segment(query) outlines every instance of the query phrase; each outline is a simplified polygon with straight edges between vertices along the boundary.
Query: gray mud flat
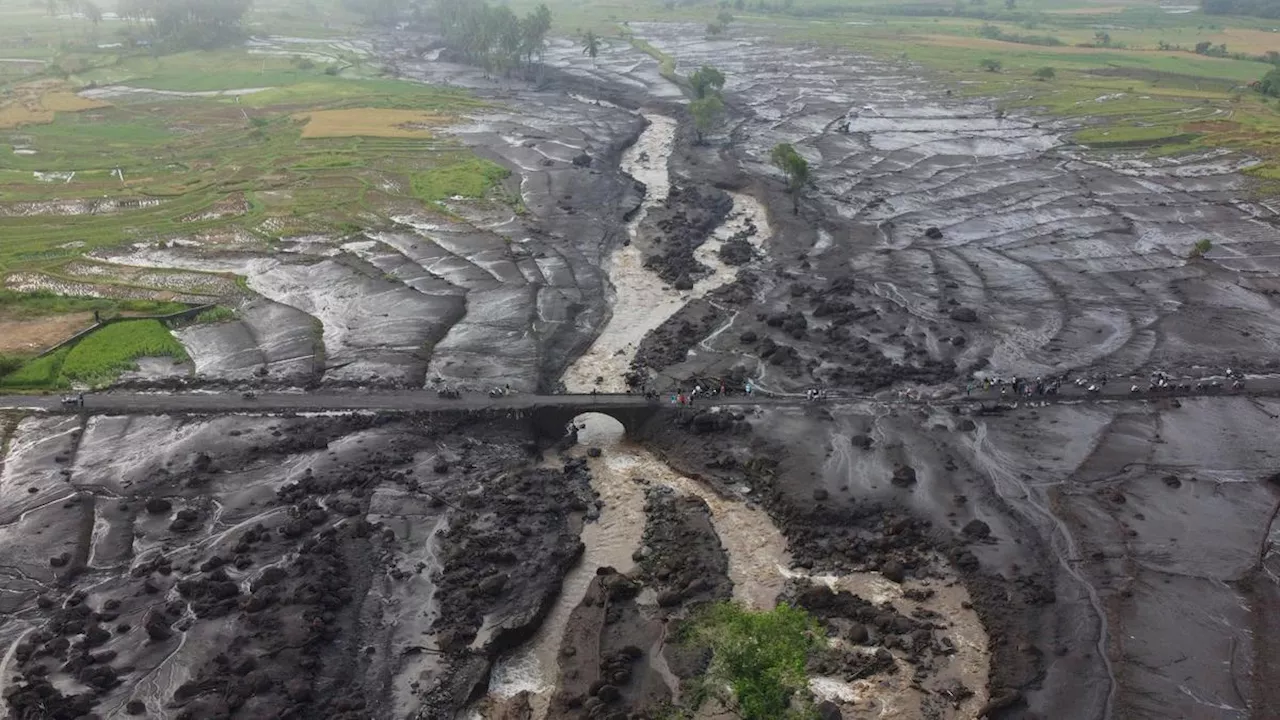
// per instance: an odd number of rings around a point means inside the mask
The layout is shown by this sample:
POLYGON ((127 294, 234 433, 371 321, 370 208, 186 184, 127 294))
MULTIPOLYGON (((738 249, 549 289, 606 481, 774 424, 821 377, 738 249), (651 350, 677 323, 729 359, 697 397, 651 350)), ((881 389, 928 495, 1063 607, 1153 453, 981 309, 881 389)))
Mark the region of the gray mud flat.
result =
POLYGON ((1107 373, 1265 371, 1275 369, 1276 218, 1237 174, 1249 159, 1220 153, 1159 160, 1062 149, 1055 123, 996 115, 985 102, 947 99, 912 67, 810 48, 781 49, 741 35, 708 43, 700 26, 632 23, 632 29, 689 68, 711 62, 729 75, 725 128, 694 146, 679 100, 651 59, 611 42, 594 63, 567 39, 548 47, 551 83, 542 90, 408 52, 409 39, 388 36, 376 48, 410 79, 461 84, 502 102, 453 129, 457 137, 510 167, 527 215, 455 202, 448 221, 406 213, 354 237, 291 239, 276 251, 145 245, 101 254, 109 263, 243 274, 254 295, 235 321, 181 331, 199 376, 208 380, 547 388, 617 381, 622 367, 674 386, 717 377, 786 395, 822 383, 866 398, 798 408, 667 409, 596 457, 549 446, 525 417, 404 415, 0 417, 6 455, 0 468, 0 684, 10 716, 452 718, 470 708, 494 717, 576 717, 588 705, 648 714, 701 673, 698 649, 669 642, 665 628, 707 600, 734 597, 761 608, 784 596, 821 617, 831 645, 810 666, 811 689, 848 718, 1272 718, 1280 714, 1278 628, 1276 402, 1246 395, 1175 399, 1143 397, 978 410, 954 392, 969 374, 1107 373), (678 196, 737 199, 721 229, 681 227, 679 202, 638 221, 637 251, 706 267, 716 286, 686 297, 647 284, 672 310, 639 338, 613 331, 610 267, 644 194, 620 169, 623 152, 642 132, 641 106, 678 118, 667 169, 678 196), (811 162, 818 182, 793 206, 767 156, 775 142, 792 142, 811 162), (916 392, 934 401, 900 406, 873 399, 877 393, 916 392), (1185 251, 1202 236, 1215 242, 1207 258, 1189 262, 1185 251))

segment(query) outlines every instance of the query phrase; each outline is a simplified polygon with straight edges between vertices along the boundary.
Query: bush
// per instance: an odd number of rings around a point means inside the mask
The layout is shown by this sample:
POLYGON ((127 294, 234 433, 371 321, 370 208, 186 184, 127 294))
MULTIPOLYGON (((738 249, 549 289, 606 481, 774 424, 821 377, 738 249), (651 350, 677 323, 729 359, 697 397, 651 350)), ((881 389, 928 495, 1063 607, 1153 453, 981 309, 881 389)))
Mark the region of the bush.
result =
POLYGON ((980 61, 979 66, 983 69, 989 72, 996 72, 1000 71, 1002 67, 1002 62, 996 59, 988 58, 980 61))
POLYGON ((1280 96, 1280 68, 1274 68, 1265 74, 1261 80, 1257 83, 1256 87, 1262 94, 1273 97, 1280 96))
POLYGON ((822 641, 822 632, 818 623, 805 611, 783 604, 771 611, 752 612, 731 601, 707 606, 692 620, 685 633, 685 642, 711 648, 712 659, 706 675, 710 686, 727 686, 731 691, 740 717, 744 720, 775 720, 807 718, 812 716, 807 690, 806 663, 822 641))
POLYGON ((216 307, 206 310, 198 314, 194 319, 194 324, 209 324, 233 320, 237 317, 235 311, 229 308, 221 306, 216 307))
POLYGON ((1212 241, 1208 238, 1204 238, 1198 241, 1197 241, 1188 255, 1189 259, 1200 259, 1212 249, 1212 241))
POLYGON ((24 359, 7 355, 0 355, 0 378, 6 376, 15 371, 24 364, 24 359))
POLYGON ((324 73, 329 76, 335 76, 339 75, 341 71, 341 67, 337 65, 330 65, 325 68, 324 73))
POLYGON ((1039 80, 1044 81, 1053 80, 1057 73, 1053 67, 1046 66, 1038 69, 1033 73, 1033 77, 1039 80))

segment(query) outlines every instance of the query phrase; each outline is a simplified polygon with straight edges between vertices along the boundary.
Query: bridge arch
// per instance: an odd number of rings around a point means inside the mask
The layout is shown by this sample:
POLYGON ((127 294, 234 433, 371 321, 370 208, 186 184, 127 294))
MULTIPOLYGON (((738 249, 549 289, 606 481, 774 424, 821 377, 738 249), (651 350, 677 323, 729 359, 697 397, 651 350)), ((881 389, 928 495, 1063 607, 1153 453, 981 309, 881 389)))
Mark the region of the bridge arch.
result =
POLYGON ((532 408, 531 417, 535 431, 540 437, 558 439, 564 436, 567 427, 573 419, 583 414, 594 413, 606 415, 618 421, 622 426, 627 436, 631 436, 664 409, 657 402, 640 405, 630 405, 624 406, 604 404, 596 406, 578 404, 570 405, 540 405, 532 408))

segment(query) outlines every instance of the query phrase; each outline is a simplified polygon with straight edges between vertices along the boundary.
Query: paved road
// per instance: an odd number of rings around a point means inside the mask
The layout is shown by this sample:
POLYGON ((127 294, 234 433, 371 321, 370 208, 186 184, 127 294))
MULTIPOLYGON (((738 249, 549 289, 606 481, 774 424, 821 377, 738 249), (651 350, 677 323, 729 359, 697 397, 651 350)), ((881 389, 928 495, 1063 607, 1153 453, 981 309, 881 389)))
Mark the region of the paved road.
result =
MULTIPOLYGON (((84 412, 99 414, 188 413, 198 414, 327 411, 420 411, 528 409, 543 406, 576 407, 585 412, 595 409, 630 408, 651 404, 643 396, 626 394, 573 394, 539 395, 517 394, 493 399, 482 393, 465 394, 457 399, 440 398, 434 391, 423 390, 391 391, 323 389, 315 391, 265 392, 249 399, 234 391, 138 392, 109 392, 85 394, 84 412)), ((997 392, 976 392, 967 397, 962 390, 950 397, 920 398, 888 392, 873 396, 833 392, 826 402, 869 401, 893 404, 1027 402, 1040 403, 1142 401, 1179 397, 1247 395, 1253 397, 1280 397, 1280 378, 1251 379, 1244 391, 1230 389, 1130 394, 1128 382, 1112 382, 1098 394, 1089 394, 1073 386, 1063 388, 1061 395, 1029 398, 1001 398, 997 392)), ((803 396, 733 395, 724 397, 699 399, 694 406, 802 406, 810 403, 803 396)), ((63 405, 60 395, 0 395, 0 409, 24 409, 54 412, 80 412, 80 407, 63 405)), ((664 394, 660 404, 670 404, 664 394)))
MULTIPOLYGON (((110 392, 85 394, 84 412, 105 414, 140 413, 234 413, 326 411, 421 411, 503 409, 528 409, 542 406, 579 407, 585 412, 594 409, 642 407, 652 402, 639 395, 617 394, 574 394, 544 395, 514 394, 504 397, 492 398, 482 393, 465 394, 457 399, 440 398, 435 391, 369 391, 328 389, 308 392, 264 392, 248 399, 238 392, 110 392)), ((61 395, 0 395, 0 409, 31 409, 55 412, 79 412, 81 407, 63 405, 61 395)), ((743 406, 762 404, 800 405, 806 403, 803 398, 777 398, 730 396, 696 402, 697 406, 709 405, 743 406)))

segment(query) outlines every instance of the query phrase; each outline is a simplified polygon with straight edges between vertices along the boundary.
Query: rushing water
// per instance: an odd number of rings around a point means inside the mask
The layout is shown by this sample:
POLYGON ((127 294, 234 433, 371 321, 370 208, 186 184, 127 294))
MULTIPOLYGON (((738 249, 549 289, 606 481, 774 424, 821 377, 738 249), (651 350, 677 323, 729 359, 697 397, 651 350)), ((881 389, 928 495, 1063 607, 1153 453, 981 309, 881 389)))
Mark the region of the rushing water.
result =
MULTIPOLYGON (((726 548, 737 597, 755 607, 771 606, 781 585, 785 558, 785 540, 762 511, 747 511, 744 505, 723 500, 698 484, 674 472, 647 450, 627 442, 617 421, 604 415, 589 414, 578 418, 580 446, 602 447, 604 455, 590 460, 594 489, 603 503, 599 519, 585 526, 582 535, 585 548, 581 562, 567 575, 558 600, 534 638, 517 651, 499 660, 493 671, 489 694, 496 702, 528 691, 535 717, 544 717, 558 669, 556 657, 569 615, 579 603, 598 567, 611 566, 623 571, 633 568, 632 554, 640 545, 645 523, 644 486, 637 478, 703 497, 711 509, 713 522, 726 548)), ((568 369, 563 378, 568 391, 624 391, 624 378, 642 338, 694 298, 701 297, 732 280, 736 271, 720 262, 718 252, 721 243, 752 223, 759 229, 755 241, 767 236, 768 221, 763 207, 750 196, 735 194, 732 213, 695 254, 712 272, 687 292, 675 291, 643 266, 643 257, 633 243, 618 249, 610 259, 609 274, 615 293, 612 316, 591 348, 568 369)), ((668 164, 675 133, 675 121, 662 115, 646 114, 649 125, 622 159, 621 169, 645 184, 647 192, 641 207, 627 227, 632 238, 648 210, 666 200, 670 187, 668 164)))
MULTIPOLYGON (((474 709, 472 717, 494 717, 505 702, 525 692, 534 718, 544 718, 556 683, 560 644, 571 613, 578 606, 598 568, 608 566, 626 572, 635 566, 631 556, 641 545, 645 522, 644 503, 646 487, 665 486, 707 502, 713 526, 726 552, 735 599, 753 608, 771 608, 790 573, 785 538, 763 510, 743 502, 718 496, 707 487, 677 473, 645 448, 627 441, 620 423, 604 414, 585 414, 575 420, 579 428, 579 448, 599 447, 602 455, 588 460, 594 489, 602 502, 599 519, 584 526, 582 537, 585 547, 581 562, 567 574, 556 602, 532 640, 496 662, 492 673, 488 702, 474 709)), ((770 229, 764 208, 751 196, 734 193, 731 215, 694 254, 712 272, 687 292, 673 290, 643 266, 643 257, 633 243, 618 249, 609 260, 609 276, 615 292, 612 316, 591 348, 566 371, 563 381, 570 392, 625 391, 625 376, 642 338, 690 301, 732 281, 737 271, 719 261, 718 250, 723 242, 753 223, 758 230, 752 241, 759 250, 770 229)), ((649 125, 622 159, 622 169, 646 184, 647 196, 627 229, 632 238, 648 210, 665 200, 670 188, 667 168, 676 126, 671 118, 648 114, 649 125)), ((953 620, 951 635, 958 649, 954 673, 970 687, 982 688, 987 668, 986 641, 974 611, 962 607, 968 596, 959 587, 945 588, 928 608, 953 620)), ((872 703, 887 717, 910 717, 919 709, 918 693, 907 681, 910 673, 899 673, 901 682, 859 681, 851 684, 835 678, 813 678, 812 689, 818 697, 872 703)), ((884 580, 878 574, 863 574, 814 579, 876 599, 917 609, 902 597, 902 587, 884 580)))
MULTIPOLYGON (((695 252, 695 258, 712 271, 687 291, 675 290, 644 266, 644 256, 633 242, 619 248, 610 257, 608 271, 615 295, 610 319, 591 347, 566 371, 563 381, 570 392, 588 392, 594 388, 604 392, 622 392, 626 390, 625 377, 642 339, 691 301, 733 281, 737 270, 720 262, 718 252, 723 242, 753 223, 758 231, 751 240, 758 248, 769 233, 767 215, 762 205, 748 194, 732 193, 733 207, 729 216, 695 252)), ((668 164, 675 133, 675 121, 662 115, 646 114, 649 125, 634 144, 622 156, 621 169, 646 185, 646 197, 626 228, 632 239, 649 209, 665 201, 670 189, 668 164)))

